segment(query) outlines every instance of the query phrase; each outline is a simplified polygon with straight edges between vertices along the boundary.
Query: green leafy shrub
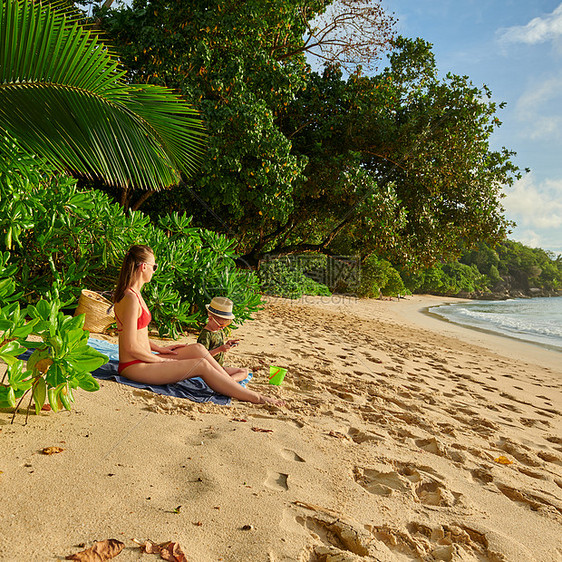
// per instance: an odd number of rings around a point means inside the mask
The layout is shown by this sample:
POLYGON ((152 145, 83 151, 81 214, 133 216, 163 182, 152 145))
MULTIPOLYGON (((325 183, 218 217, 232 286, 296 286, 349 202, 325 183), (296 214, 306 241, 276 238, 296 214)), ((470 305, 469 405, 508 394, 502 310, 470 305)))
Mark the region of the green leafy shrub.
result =
POLYGON ((33 401, 37 415, 47 400, 56 413, 61 407, 70 410, 74 398, 73 391, 79 388, 89 391, 99 390, 99 385, 90 372, 107 362, 108 358, 88 345, 89 332, 83 329, 84 315, 72 317, 60 312, 61 302, 54 294, 50 301, 42 299, 34 306, 30 305, 23 310, 14 298, 15 283, 12 277, 14 266, 8 265, 9 253, 4 251, 0 256, 0 361, 6 365, 6 371, 0 385, 0 406, 18 409, 26 396, 30 395, 29 408, 33 401), (28 348, 34 348, 27 362, 18 358, 28 348), (39 341, 28 341, 29 336, 39 336, 39 341))
POLYGON ((358 296, 363 297, 379 297, 381 293, 386 296, 404 295, 408 292, 399 273, 389 262, 374 255, 370 255, 362 262, 361 269, 360 282, 357 291, 358 296))
POLYGON ((428 269, 409 274, 403 273, 405 282, 408 289, 415 293, 424 293, 442 295, 455 295, 461 292, 468 292, 483 291, 487 290, 486 282, 487 280, 485 275, 481 274, 475 265, 470 266, 457 262, 446 264, 440 264, 428 269))
POLYGON ((312 295, 329 296, 331 293, 327 286, 320 283, 305 275, 301 264, 297 260, 286 257, 264 262, 263 261, 258 272, 258 276, 261 282, 262 291, 266 294, 276 296, 293 299, 297 299, 305 295, 312 295))
POLYGON ((109 293, 113 290, 122 260, 131 244, 147 243, 154 249, 160 268, 144 292, 161 335, 177 336, 184 329, 205 320, 206 312, 204 306, 214 296, 229 296, 235 303, 235 311, 238 321, 245 321, 261 304, 258 279, 252 272, 237 270, 233 243, 224 236, 191 227, 191 219, 184 214, 161 217, 155 226, 142 212, 125 212, 104 193, 94 190, 79 191, 76 181, 65 176, 40 173, 33 161, 21 161, 9 154, 0 159, 0 233, 4 233, 0 248, 9 250, 17 289, 21 291, 26 302, 32 304, 47 296, 55 283, 63 307, 75 301, 83 288, 109 293))

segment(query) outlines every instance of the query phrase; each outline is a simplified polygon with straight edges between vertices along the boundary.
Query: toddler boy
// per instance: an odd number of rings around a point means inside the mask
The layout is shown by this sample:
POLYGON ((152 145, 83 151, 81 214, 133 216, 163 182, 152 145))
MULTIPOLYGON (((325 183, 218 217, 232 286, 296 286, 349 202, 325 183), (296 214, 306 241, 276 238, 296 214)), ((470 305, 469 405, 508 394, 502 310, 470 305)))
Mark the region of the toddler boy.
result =
POLYGON ((201 331, 197 341, 206 347, 215 359, 233 379, 239 382, 245 379, 248 375, 248 370, 243 368, 224 366, 225 353, 235 346, 239 344, 240 339, 231 339, 225 342, 225 336, 224 329, 231 323, 234 318, 233 309, 233 302, 229 299, 225 297, 215 297, 206 307, 208 314, 208 322, 201 331))

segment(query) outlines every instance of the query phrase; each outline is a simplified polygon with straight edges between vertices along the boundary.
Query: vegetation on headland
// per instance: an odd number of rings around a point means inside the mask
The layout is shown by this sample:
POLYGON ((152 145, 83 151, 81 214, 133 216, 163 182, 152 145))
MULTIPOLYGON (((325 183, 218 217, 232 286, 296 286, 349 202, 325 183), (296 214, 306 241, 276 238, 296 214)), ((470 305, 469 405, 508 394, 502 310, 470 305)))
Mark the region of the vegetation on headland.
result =
POLYGON ((557 296, 562 294, 562 255, 556 256, 541 249, 534 249, 514 241, 507 240, 494 247, 481 243, 476 249, 464 251, 459 259, 448 263, 438 263, 429 268, 410 271, 392 264, 388 260, 372 255, 361 261, 360 256, 332 258, 324 256, 292 256, 271 261, 259 274, 264 283, 263 287, 271 294, 296 298, 303 294, 324 295, 329 291, 352 294, 373 298, 403 295, 411 293, 457 296, 468 298, 497 299, 522 297, 557 296))
POLYGON ((506 240, 493 247, 482 243, 475 249, 464 251, 458 261, 436 265, 428 269, 409 274, 403 274, 404 282, 411 292, 444 295, 457 295, 472 298, 483 298, 496 299, 520 297, 553 296, 562 294, 562 255, 557 256, 542 249, 530 248, 516 241, 506 240))

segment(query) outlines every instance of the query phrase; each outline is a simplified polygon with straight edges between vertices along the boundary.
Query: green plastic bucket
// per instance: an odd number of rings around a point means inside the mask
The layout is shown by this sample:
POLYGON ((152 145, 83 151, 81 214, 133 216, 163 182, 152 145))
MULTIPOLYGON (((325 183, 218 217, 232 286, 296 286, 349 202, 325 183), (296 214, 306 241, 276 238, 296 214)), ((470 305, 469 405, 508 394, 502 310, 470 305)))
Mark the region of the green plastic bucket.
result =
POLYGON ((275 366, 270 366, 269 380, 269 384, 277 385, 281 385, 287 372, 287 369, 275 366))

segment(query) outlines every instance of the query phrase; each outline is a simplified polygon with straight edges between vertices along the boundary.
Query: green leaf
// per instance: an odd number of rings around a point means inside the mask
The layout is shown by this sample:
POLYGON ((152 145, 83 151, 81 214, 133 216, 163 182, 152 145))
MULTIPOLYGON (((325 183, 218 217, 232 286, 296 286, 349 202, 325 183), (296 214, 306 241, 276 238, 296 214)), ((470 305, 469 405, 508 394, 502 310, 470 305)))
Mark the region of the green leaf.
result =
MULTIPOLYGON (((82 27, 63 3, 50 4, 23 0, 3 0, 0 4, 0 85, 0 126, 28 152, 41 155, 58 166, 81 176, 104 179, 108 184, 157 190, 179 182, 181 173, 194 169, 202 150, 203 128, 198 114, 170 90, 150 85, 131 85, 124 80, 124 72, 117 68, 118 62, 101 42, 92 27, 82 27)), ((6 246, 10 248, 18 233, 11 228, 7 232, 6 246)))
POLYGON ((71 349, 74 344, 84 338, 88 339, 85 332, 81 327, 77 329, 68 331, 64 333, 64 339, 68 344, 71 349))
POLYGON ((26 338, 32 333, 35 326, 37 322, 35 319, 28 322, 24 325, 14 329, 12 332, 12 335, 17 338, 26 338))
MULTIPOLYGON (((27 367, 30 369, 34 369, 39 361, 46 358, 50 357, 49 349, 46 348, 40 349, 35 348, 27 361, 27 367)), ((35 345, 37 345, 37 342, 29 342, 35 345)))
POLYGON ((85 314, 83 313, 73 317, 66 316, 63 321, 61 328, 66 331, 70 332, 70 331, 78 329, 82 329, 84 324, 85 318, 85 314))
POLYGON ((0 385, 0 408, 6 408, 10 407, 8 400, 8 395, 9 387, 2 385, 0 385))
MULTIPOLYGON (((54 357, 59 357, 65 348, 64 343, 62 339, 59 335, 53 335, 52 337, 48 338, 47 342, 52 348, 54 357)), ((51 322, 51 328, 53 328, 53 324, 51 322)))
POLYGON ((36 414, 38 416, 45 402, 47 393, 47 389, 45 381, 43 377, 38 377, 34 385, 33 390, 33 396, 36 414))
POLYGON ((65 359, 76 371, 83 372, 89 372, 94 370, 108 362, 109 358, 89 346, 85 345, 77 348, 67 355, 65 359))
POLYGON ((51 308, 49 304, 46 300, 42 299, 34 307, 30 307, 36 315, 40 320, 46 321, 50 320, 51 308))
POLYGON ((64 384, 60 389, 59 388, 58 395, 64 407, 67 411, 71 411, 71 403, 70 398, 67 393, 69 388, 68 384, 64 384))
POLYGON ((26 348, 21 346, 17 341, 12 341, 0 347, 0 357, 3 361, 9 365, 13 365, 19 361, 16 357, 26 351, 26 348))
POLYGON ((47 385, 51 387, 56 387, 65 382, 67 378, 61 367, 61 365, 57 363, 53 363, 47 372, 45 377, 47 385))
POLYGON ((10 385, 15 388, 19 388, 21 382, 25 380, 32 372, 24 369, 24 362, 20 360, 16 360, 13 364, 9 365, 7 371, 8 378, 10 385))
POLYGON ((100 387, 98 382, 93 376, 88 373, 84 373, 78 380, 78 386, 84 390, 91 392, 99 390, 100 387))
POLYGON ((59 411, 59 407, 58 403, 57 392, 56 388, 49 388, 47 393, 50 406, 55 413, 59 411))
POLYGON ((4 297, 10 295, 14 292, 15 288, 15 283, 13 279, 7 278, 5 279, 0 280, 0 297, 4 297))
POLYGON ((16 400, 14 388, 10 387, 8 388, 7 399, 8 403, 10 407, 15 408, 16 406, 16 400))

